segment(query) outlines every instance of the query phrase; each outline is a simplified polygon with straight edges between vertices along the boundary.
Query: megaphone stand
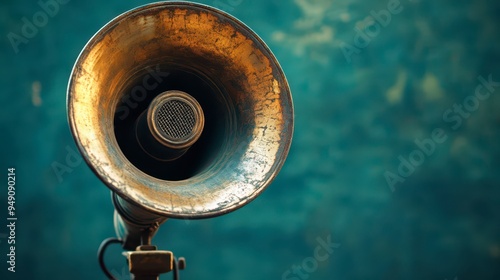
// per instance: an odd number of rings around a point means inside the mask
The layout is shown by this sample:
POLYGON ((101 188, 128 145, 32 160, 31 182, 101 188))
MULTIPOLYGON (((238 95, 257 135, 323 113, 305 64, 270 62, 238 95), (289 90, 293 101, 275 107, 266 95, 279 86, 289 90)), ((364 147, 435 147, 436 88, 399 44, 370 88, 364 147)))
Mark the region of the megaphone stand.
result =
MULTIPOLYGON (((183 257, 176 259, 171 251, 158 250, 157 246, 151 245, 151 237, 157 229, 144 232, 142 240, 143 245, 137 246, 135 251, 127 251, 122 253, 127 259, 131 280, 159 280, 159 275, 173 271, 173 280, 179 280, 179 270, 184 270, 186 263, 183 257)), ((112 280, 119 280, 109 272, 104 263, 104 253, 108 245, 115 243, 123 244, 122 239, 112 238, 108 238, 103 241, 98 251, 98 255, 99 263, 105 275, 112 280)))
POLYGON ((158 280, 160 274, 167 273, 173 270, 173 280, 179 280, 179 271, 185 268, 185 258, 179 258, 177 262, 171 251, 158 250, 156 246, 150 245, 151 241, 151 237, 157 229, 152 229, 149 231, 145 231, 142 240, 143 245, 138 246, 135 251, 129 251, 122 253, 127 259, 132 280, 158 280))
POLYGON ((105 275, 112 280, 118 280, 108 270, 104 263, 104 253, 108 245, 115 243, 119 243, 126 251, 122 253, 127 259, 131 280, 158 280, 160 274, 167 273, 173 271, 173 280, 179 280, 179 270, 183 270, 186 264, 185 259, 181 257, 177 260, 171 251, 158 250, 156 246, 152 245, 152 239, 160 226, 166 219, 166 218, 144 212, 135 206, 122 200, 114 193, 112 193, 112 201, 115 206, 114 219, 115 229, 119 238, 109 238, 104 240, 98 250, 98 257, 99 263, 105 275), (148 223, 140 223, 141 219, 143 221, 151 221, 148 223))

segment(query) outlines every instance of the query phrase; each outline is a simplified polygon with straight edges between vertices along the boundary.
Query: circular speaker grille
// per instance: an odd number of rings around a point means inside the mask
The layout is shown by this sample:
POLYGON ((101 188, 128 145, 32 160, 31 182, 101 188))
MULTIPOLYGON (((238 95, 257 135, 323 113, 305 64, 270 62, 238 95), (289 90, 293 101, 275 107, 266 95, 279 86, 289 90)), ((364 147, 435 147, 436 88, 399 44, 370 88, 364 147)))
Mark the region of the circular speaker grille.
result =
POLYGON ((168 147, 176 149, 183 149, 193 145, 201 135, 204 125, 204 116, 200 104, 193 97, 186 93, 178 90, 171 90, 158 95, 151 103, 148 110, 148 123, 150 131, 159 142, 168 147))
POLYGON ((193 108, 186 102, 179 100, 168 100, 162 104, 156 112, 154 119, 159 129, 159 131, 165 138, 176 141, 182 140, 190 137, 192 134, 196 124, 196 117, 193 108))

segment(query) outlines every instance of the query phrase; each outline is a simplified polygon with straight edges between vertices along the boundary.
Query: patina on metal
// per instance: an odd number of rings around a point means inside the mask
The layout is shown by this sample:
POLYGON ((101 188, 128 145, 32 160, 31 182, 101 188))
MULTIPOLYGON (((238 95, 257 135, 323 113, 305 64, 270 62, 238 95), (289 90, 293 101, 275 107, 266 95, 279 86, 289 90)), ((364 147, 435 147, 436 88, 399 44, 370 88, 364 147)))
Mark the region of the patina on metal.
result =
MULTIPOLYGON (((69 123, 77 145, 85 160, 101 180, 125 201, 157 216, 193 219, 216 216, 238 209, 258 196, 274 179, 284 162, 290 147, 293 130, 293 108, 289 87, 281 68, 273 54, 261 39, 245 25, 228 14, 204 5, 182 2, 161 2, 140 7, 118 16, 101 29, 87 44, 78 58, 72 72, 68 88, 67 100, 69 123), (117 117, 126 104, 142 106, 141 101, 127 102, 130 88, 148 74, 155 77, 162 92, 166 90, 181 90, 160 82, 173 76, 177 79, 183 73, 197 81, 200 90, 188 91, 200 104, 205 114, 205 128, 200 138, 185 155, 174 161, 141 165, 142 158, 131 155, 125 150, 129 139, 121 136, 117 117), (153 71, 162 71, 156 77, 153 71)), ((152 87, 154 80, 147 83, 152 87)))

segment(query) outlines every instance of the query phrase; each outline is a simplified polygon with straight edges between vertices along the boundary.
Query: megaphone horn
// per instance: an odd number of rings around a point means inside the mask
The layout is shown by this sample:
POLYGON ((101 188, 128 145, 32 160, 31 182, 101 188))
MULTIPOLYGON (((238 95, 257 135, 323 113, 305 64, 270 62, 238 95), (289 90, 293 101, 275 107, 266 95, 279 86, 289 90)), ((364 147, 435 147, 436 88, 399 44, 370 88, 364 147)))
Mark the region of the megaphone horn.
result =
POLYGON ((76 143, 85 160, 95 173, 115 194, 114 202, 120 215, 127 223, 145 227, 153 223, 161 223, 167 217, 190 219, 213 217, 238 209, 258 196, 273 180, 282 166, 288 153, 293 133, 293 108, 290 90, 283 72, 275 57, 266 45, 253 31, 233 17, 221 11, 204 5, 180 2, 160 2, 136 8, 115 18, 95 34, 83 49, 74 66, 68 88, 67 100, 69 124, 76 143))

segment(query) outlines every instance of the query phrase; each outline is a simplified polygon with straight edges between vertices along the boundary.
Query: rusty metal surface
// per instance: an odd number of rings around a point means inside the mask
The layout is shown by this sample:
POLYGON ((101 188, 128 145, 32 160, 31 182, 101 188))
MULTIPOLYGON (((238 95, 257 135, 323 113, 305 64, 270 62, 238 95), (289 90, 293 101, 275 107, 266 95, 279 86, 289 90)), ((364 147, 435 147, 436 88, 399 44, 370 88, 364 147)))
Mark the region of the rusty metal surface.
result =
POLYGON ((200 218, 220 215, 236 209, 251 201, 267 187, 279 171, 289 150, 293 131, 293 105, 287 81, 276 59, 261 39, 238 20, 216 9, 197 4, 178 2, 163 2, 144 6, 120 15, 105 26, 90 40, 81 53, 74 67, 68 88, 67 104, 70 127, 82 155, 93 170, 108 187, 125 199, 140 205, 149 211, 170 217, 191 218, 200 218), (123 96, 122 85, 143 67, 160 64, 181 64, 193 68, 211 78, 216 85, 228 93, 227 97, 234 108, 232 123, 221 137, 222 147, 213 163, 190 178, 175 181, 156 178, 145 173, 132 164, 121 151, 114 134, 113 121, 117 104, 123 96))

